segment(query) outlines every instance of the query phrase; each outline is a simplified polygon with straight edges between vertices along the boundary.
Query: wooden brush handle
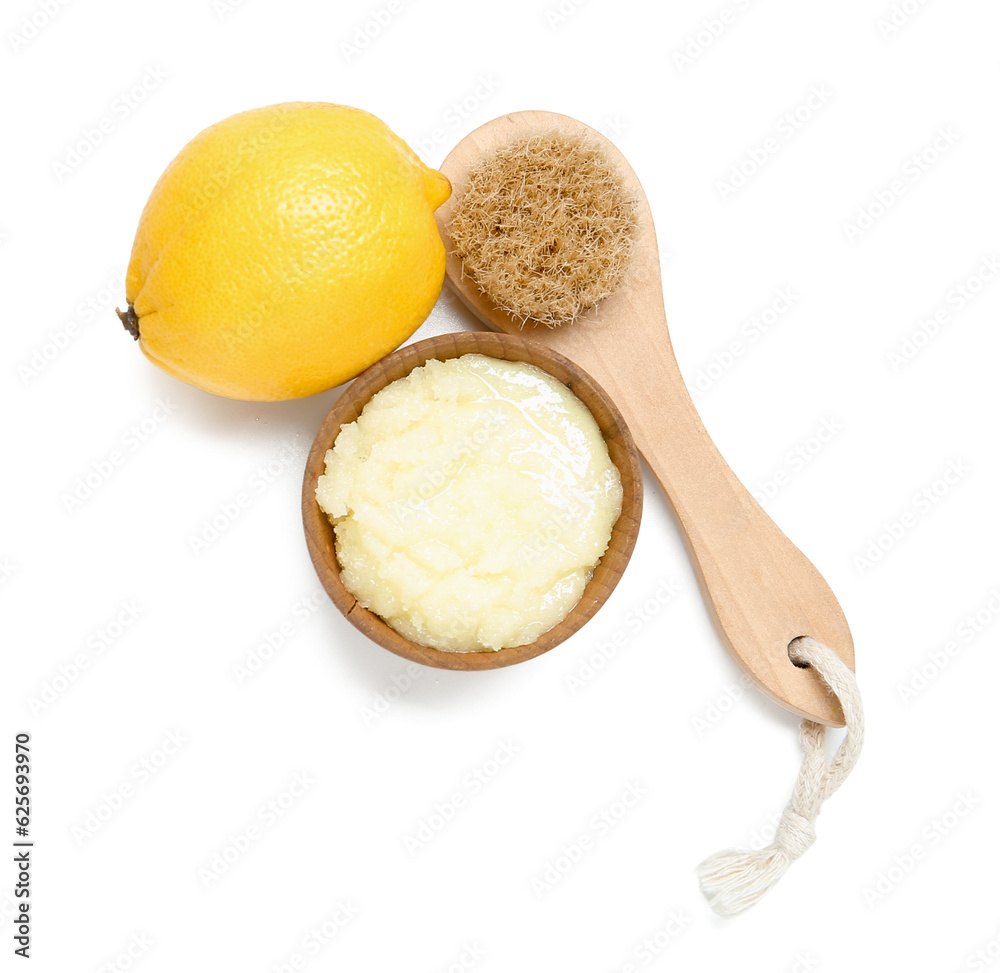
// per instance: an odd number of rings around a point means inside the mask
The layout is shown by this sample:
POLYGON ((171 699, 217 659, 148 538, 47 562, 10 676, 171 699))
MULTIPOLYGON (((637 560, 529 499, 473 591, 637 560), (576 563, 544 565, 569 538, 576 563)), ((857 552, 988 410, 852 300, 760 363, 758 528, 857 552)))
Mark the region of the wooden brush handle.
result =
POLYGON ((583 368, 611 395, 674 510, 720 636, 743 671, 766 695, 793 712, 828 725, 843 726, 843 712, 815 671, 795 667, 788 657, 788 642, 807 635, 829 646, 853 670, 854 652, 848 624, 831 590, 812 564, 773 523, 730 470, 704 428, 685 387, 672 350, 665 317, 656 236, 649 204, 638 178, 620 151, 605 137, 576 119, 550 112, 525 111, 499 117, 470 133, 451 151, 441 168, 460 194, 470 168, 500 146, 527 135, 556 129, 600 142, 635 203, 638 229, 626 285, 572 323, 553 329, 518 320, 494 304, 463 271, 462 262, 449 242, 449 226, 458 196, 446 201, 435 214, 447 249, 447 279, 457 295, 488 327, 547 345, 583 368))
POLYGON ((728 466, 708 434, 687 391, 672 351, 664 317, 660 328, 654 322, 663 312, 646 304, 645 328, 629 327, 619 341, 609 340, 618 327, 609 314, 603 323, 576 323, 540 338, 557 345, 565 356, 583 363, 617 403, 645 460, 662 486, 674 512, 720 636, 741 669, 767 695, 795 713, 829 725, 843 726, 843 712, 814 672, 796 667, 788 657, 787 645, 798 636, 810 636, 829 646, 853 669, 853 644, 848 624, 832 590, 815 567, 772 521, 728 466), (611 350, 616 346, 627 352, 627 363, 611 350))
MULTIPOLYGON (((831 647, 853 668, 853 644, 847 621, 829 585, 805 555, 781 531, 732 472, 707 433, 678 373, 666 382, 657 381, 655 394, 644 400, 634 396, 622 410, 642 453, 663 487, 677 517, 719 632, 742 669, 770 696, 806 716, 842 726, 844 717, 834 697, 814 677, 791 664, 786 649, 794 638, 807 635, 831 647)), ((646 360, 643 371, 654 381, 662 369, 676 364, 646 360)))

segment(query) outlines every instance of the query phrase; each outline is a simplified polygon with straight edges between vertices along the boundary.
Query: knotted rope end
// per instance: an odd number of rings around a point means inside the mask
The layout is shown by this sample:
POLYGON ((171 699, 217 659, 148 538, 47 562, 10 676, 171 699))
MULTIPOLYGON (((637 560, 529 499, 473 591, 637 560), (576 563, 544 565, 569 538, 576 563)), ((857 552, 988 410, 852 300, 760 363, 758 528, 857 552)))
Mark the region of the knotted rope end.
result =
POLYGON ((801 721, 800 730, 803 758, 791 799, 783 811, 772 845, 759 851, 727 850, 714 855, 702 862, 697 871, 702 891, 714 911, 722 917, 732 917, 749 909, 779 880, 791 863, 802 855, 815 841, 815 821, 824 801, 838 789, 858 759, 864 734, 861 702, 854 674, 830 648, 809 637, 794 639, 794 659, 812 665, 841 704, 845 715, 846 734, 832 761, 827 763, 825 753, 825 726, 807 719, 801 721))
POLYGON ((816 836, 812 821, 790 806, 785 808, 776 830, 774 842, 762 850, 728 850, 717 853, 704 860, 698 867, 697 872, 701 889, 714 912, 726 918, 738 915, 751 907, 776 884, 792 862, 801 856, 814 843, 816 836))
POLYGON ((778 848, 770 847, 759 851, 731 849, 713 854, 699 865, 697 871, 701 890, 714 912, 724 918, 731 918, 751 908, 780 878, 788 868, 789 860, 778 848))

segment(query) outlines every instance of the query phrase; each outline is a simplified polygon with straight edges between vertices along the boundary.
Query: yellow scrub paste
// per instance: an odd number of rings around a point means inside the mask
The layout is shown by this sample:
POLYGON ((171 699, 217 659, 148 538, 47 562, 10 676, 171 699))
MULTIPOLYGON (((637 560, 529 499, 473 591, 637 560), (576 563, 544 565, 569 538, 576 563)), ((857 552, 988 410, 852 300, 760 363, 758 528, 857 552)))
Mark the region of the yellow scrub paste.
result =
POLYGON ((374 394, 356 421, 341 427, 315 491, 320 506, 332 521, 343 583, 359 602, 413 642, 448 651, 481 651, 528 644, 562 620, 576 604, 607 545, 622 504, 621 480, 594 418, 584 404, 556 379, 533 365, 471 354, 445 361, 432 360, 374 394))

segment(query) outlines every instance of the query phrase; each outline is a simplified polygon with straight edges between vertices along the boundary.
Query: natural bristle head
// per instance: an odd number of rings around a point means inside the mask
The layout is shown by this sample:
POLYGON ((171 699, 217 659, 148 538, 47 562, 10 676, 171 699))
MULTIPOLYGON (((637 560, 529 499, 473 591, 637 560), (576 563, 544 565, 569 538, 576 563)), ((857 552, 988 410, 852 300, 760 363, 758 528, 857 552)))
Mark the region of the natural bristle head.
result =
POLYGON ((486 296, 514 317, 553 326, 571 321, 621 287, 632 256, 636 223, 636 206, 597 142, 553 130, 511 142, 475 166, 460 189, 449 228, 453 248, 463 262, 463 272, 472 278, 486 296))

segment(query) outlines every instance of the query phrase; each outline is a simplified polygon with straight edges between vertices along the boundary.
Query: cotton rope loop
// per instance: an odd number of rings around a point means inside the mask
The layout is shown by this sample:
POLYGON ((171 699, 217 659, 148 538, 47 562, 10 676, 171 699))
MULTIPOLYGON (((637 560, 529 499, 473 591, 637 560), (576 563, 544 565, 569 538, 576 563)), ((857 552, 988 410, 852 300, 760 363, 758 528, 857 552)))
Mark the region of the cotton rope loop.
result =
POLYGON ((863 743, 863 711, 855 675, 832 649, 809 637, 795 639, 788 648, 792 662, 807 663, 814 668, 842 705, 847 733, 828 766, 825 751, 826 726, 804 718, 800 725, 803 760, 792 795, 780 818, 772 844, 761 850, 727 850, 709 857, 697 868, 701 889, 713 910, 722 917, 733 917, 749 909, 777 882, 792 862, 801 856, 815 841, 815 820, 824 801, 838 789, 855 765, 863 743))

